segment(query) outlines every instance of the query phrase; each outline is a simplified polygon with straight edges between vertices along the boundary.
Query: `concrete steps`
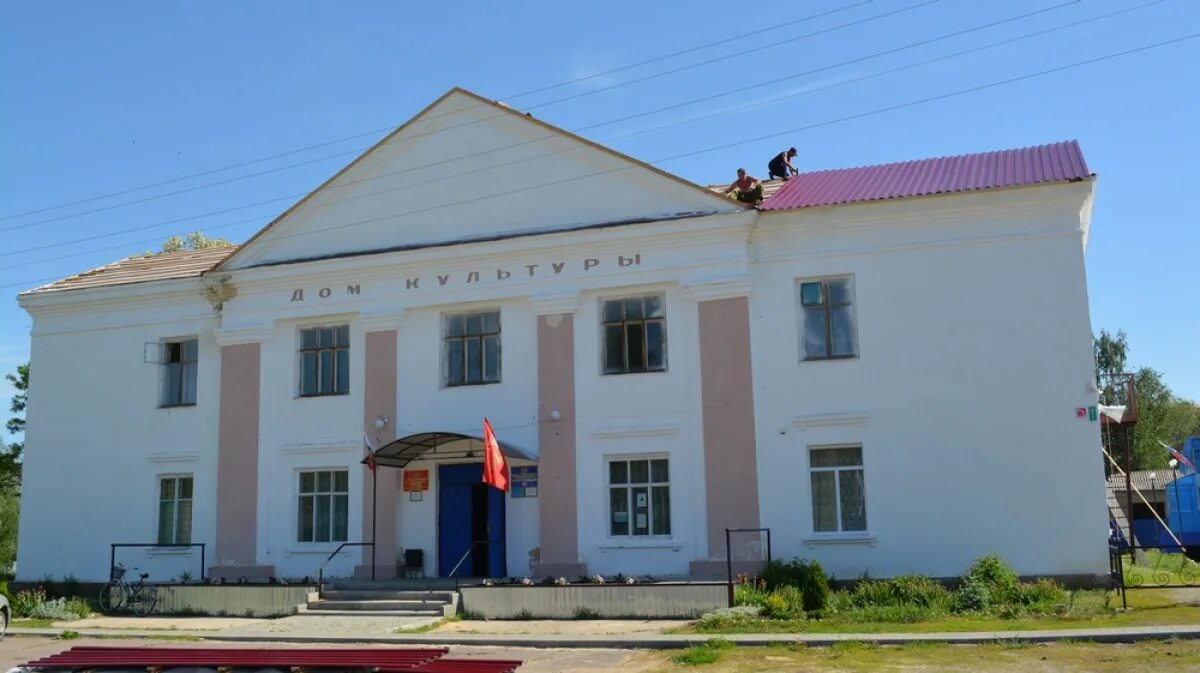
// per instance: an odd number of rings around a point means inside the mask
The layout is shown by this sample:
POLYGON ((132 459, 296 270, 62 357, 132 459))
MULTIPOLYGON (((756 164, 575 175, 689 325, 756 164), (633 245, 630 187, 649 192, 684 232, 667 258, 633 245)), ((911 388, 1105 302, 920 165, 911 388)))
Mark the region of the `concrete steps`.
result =
POLYGON ((378 617, 395 616, 430 616, 447 617, 456 614, 459 602, 459 594, 452 590, 428 588, 394 588, 359 582, 345 582, 339 581, 328 589, 319 597, 315 594, 310 595, 311 601, 299 607, 298 614, 312 616, 374 616, 378 617))

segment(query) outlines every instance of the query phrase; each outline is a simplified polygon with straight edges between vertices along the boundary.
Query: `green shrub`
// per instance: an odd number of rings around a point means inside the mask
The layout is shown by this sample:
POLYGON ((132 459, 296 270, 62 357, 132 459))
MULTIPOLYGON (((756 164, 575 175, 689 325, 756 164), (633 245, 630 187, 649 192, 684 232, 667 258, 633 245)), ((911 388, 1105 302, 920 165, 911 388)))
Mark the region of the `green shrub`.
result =
POLYGON ((800 588, 793 586, 784 586, 770 593, 766 598, 762 606, 762 615, 774 619, 803 619, 805 615, 804 597, 800 588))
POLYGON ((86 602, 83 603, 85 607, 82 616, 79 612, 79 606, 71 604, 67 598, 55 598, 43 602, 32 609, 28 615, 33 618, 41 619, 73 621, 87 616, 91 609, 86 607, 86 602))
POLYGON ((47 598, 45 591, 39 587, 32 590, 24 590, 19 592, 15 595, 10 603, 10 607, 14 617, 31 617, 36 609, 46 602, 47 598))
POLYGON ((743 583, 735 585, 735 605, 749 605, 762 607, 768 595, 766 591, 759 589, 751 583, 743 583))
POLYGON ((954 612, 985 612, 992 606, 992 596, 988 585, 981 579, 974 577, 967 577, 954 595, 953 606, 954 612))
POLYGON ((585 606, 578 606, 574 611, 573 615, 575 619, 582 620, 590 620, 599 619, 601 616, 599 612, 585 606))
POLYGON ((990 554, 976 559, 969 568, 964 579, 964 584, 969 580, 976 580, 987 587, 991 603, 998 604, 1007 604, 1019 602, 1020 593, 1019 578, 1015 571, 997 555, 990 554))
POLYGON ((74 597, 80 595, 80 584, 77 578, 72 574, 67 574, 64 578, 61 584, 61 596, 66 597, 74 597))
POLYGON ((827 609, 830 595, 828 580, 819 563, 815 561, 808 562, 797 559, 790 561, 772 561, 765 566, 762 575, 767 591, 772 591, 786 587, 795 587, 801 591, 803 609, 808 612, 820 613, 827 609))
POLYGON ((897 623, 914 623, 924 621, 942 615, 945 611, 935 611, 929 608, 911 604, 907 605, 896 605, 855 608, 839 612, 836 617, 838 621, 850 623, 867 623, 874 622, 897 623))
POLYGON ((1026 583, 1019 586, 1018 592, 1020 605, 1029 613, 1046 615, 1053 614, 1064 614, 1069 608, 1070 597, 1067 591, 1058 583, 1048 579, 1040 579, 1033 583, 1026 583))

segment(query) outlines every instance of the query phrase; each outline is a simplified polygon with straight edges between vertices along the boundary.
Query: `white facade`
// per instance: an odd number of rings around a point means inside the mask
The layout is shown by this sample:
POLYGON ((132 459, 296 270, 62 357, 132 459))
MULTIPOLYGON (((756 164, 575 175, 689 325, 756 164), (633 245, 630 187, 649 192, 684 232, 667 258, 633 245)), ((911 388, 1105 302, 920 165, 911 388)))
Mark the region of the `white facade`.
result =
MULTIPOLYGON (((309 469, 348 471, 347 541, 363 541, 367 480, 362 464, 364 417, 374 417, 365 388, 368 332, 396 330, 395 401, 383 441, 424 431, 477 435, 486 415, 502 441, 546 458, 538 439, 557 422, 538 395, 563 372, 539 371, 539 320, 573 319, 573 475, 576 558, 553 559, 603 574, 685 575, 716 559, 709 504, 721 475, 706 473, 706 436, 700 308, 703 303, 747 296, 753 388, 752 443, 745 455, 757 468, 755 519, 739 526, 771 528, 774 556, 816 558, 838 578, 912 573, 954 577, 976 556, 997 551, 1025 575, 1096 575, 1107 571, 1103 474, 1095 453, 1099 425, 1076 417, 1075 409, 1095 404, 1084 257, 1093 181, 778 212, 750 210, 457 92, 283 216, 216 271, 199 277, 21 295, 34 320, 32 371, 18 565, 22 580, 51 575, 98 581, 106 574, 110 543, 150 543, 158 536, 159 477, 186 474, 194 479, 190 540, 207 544, 207 565, 234 576, 238 563, 221 558, 217 514, 221 431, 222 359, 233 344, 259 343, 256 494, 253 562, 284 578, 312 575, 337 542, 298 542, 298 473, 309 469), (665 304, 667 366, 663 372, 605 376, 602 299, 661 294, 665 304), (614 537, 607 471, 610 459, 643 456, 669 460, 670 534, 614 537), (809 449, 832 446, 861 447, 867 530, 814 533, 809 449), (830 277, 852 277, 857 358, 805 362, 799 282, 830 277), (500 311, 501 381, 492 385, 447 387, 444 380, 443 315, 481 309, 500 311), (313 325, 349 325, 349 393, 309 398, 298 395, 300 330, 313 325), (146 361, 147 345, 180 336, 199 339, 196 406, 159 409, 160 364, 146 361), (427 171, 394 172, 474 152, 516 145, 504 160, 472 165, 473 176, 447 179, 467 169, 453 161, 427 171), (223 277, 237 294, 215 309, 203 291, 223 277), (472 123, 448 130, 452 113, 472 123)), ((406 492, 389 493, 396 549, 376 550, 389 565, 401 549, 423 549, 426 574, 439 573, 439 536, 456 523, 439 518, 438 461, 418 460, 405 469, 429 469, 430 487, 416 502, 406 492)), ((505 556, 508 575, 536 574, 539 549, 547 546, 545 484, 553 475, 542 473, 539 497, 505 498, 505 556)), ((117 559, 163 578, 200 570, 197 550, 122 550, 117 559)), ((333 561, 326 574, 348 575, 364 562, 358 551, 333 561)))

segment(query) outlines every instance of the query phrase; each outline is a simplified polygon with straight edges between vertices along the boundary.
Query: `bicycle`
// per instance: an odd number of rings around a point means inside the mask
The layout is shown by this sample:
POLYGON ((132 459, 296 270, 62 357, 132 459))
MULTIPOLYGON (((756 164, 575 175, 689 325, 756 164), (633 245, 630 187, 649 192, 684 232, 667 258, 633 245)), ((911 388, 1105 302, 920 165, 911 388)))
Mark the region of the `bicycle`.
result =
POLYGON ((120 563, 111 569, 111 580, 102 587, 99 596, 99 604, 102 611, 106 613, 114 612, 126 606, 137 616, 145 616, 153 611, 157 603, 157 585, 146 583, 149 573, 139 573, 139 579, 136 583, 132 584, 125 580, 126 569, 120 563))

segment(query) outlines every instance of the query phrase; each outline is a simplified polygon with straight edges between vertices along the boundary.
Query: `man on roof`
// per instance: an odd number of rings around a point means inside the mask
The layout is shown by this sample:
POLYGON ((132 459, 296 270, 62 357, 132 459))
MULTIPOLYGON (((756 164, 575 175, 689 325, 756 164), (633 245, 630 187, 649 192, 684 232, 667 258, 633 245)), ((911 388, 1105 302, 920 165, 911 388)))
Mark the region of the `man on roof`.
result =
POLYGON ((791 162, 791 158, 797 156, 797 150, 793 147, 780 153, 770 160, 768 165, 769 171, 769 179, 779 178, 786 181, 792 176, 798 174, 798 171, 791 162))
POLYGON ((723 192, 728 195, 732 192, 736 200, 745 203, 752 204, 756 204, 762 200, 763 196, 763 187, 761 181, 751 176, 748 176, 744 168, 739 168, 737 171, 738 178, 723 192))

